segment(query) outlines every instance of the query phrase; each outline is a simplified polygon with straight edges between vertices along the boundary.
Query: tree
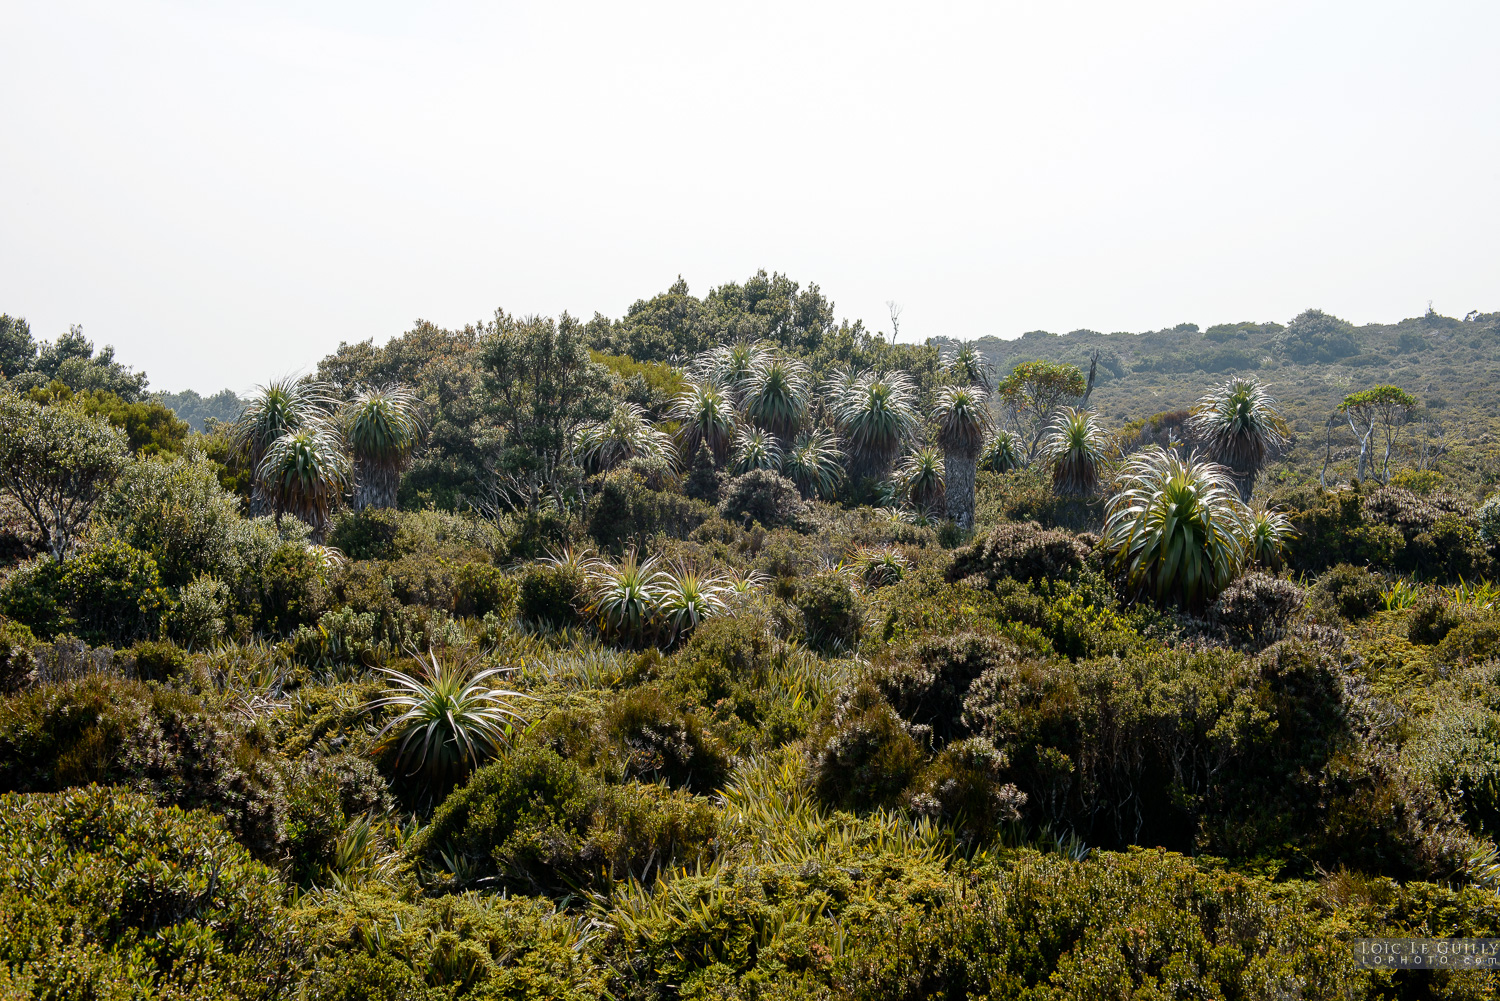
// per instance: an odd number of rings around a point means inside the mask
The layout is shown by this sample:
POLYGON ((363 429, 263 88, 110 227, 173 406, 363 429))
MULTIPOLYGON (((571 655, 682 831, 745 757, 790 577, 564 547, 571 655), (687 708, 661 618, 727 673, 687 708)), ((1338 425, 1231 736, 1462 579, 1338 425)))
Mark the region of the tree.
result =
POLYGON ((1092 494, 1097 488, 1107 445, 1107 436, 1094 415, 1088 411, 1065 407, 1057 415, 1042 442, 1042 453, 1053 465, 1053 487, 1059 494, 1078 496, 1092 494))
POLYGON ((842 456, 836 436, 828 430, 819 430, 811 433, 803 433, 783 457, 782 472, 796 484, 804 497, 811 499, 831 499, 843 477, 842 456))
POLYGON ((809 407, 809 392, 806 366, 798 360, 776 353, 763 356, 753 368, 745 390, 742 409, 748 419, 774 434, 783 448, 794 438, 807 416, 809 407))
POLYGON ((993 368, 972 345, 965 343, 955 352, 948 364, 949 370, 963 383, 979 386, 986 394, 993 393, 993 368))
POLYGON ((1018 364, 1009 376, 998 385, 997 394, 1010 412, 1026 447, 1027 462, 1033 461, 1037 456, 1041 440, 1054 414, 1067 400, 1081 397, 1087 390, 1085 378, 1076 366, 1065 363, 1038 360, 1018 364))
POLYGON ((259 387, 229 432, 231 444, 238 457, 247 464, 252 476, 250 515, 256 517, 269 513, 272 507, 260 474, 263 460, 271 445, 289 433, 326 420, 334 405, 323 384, 300 381, 287 377, 259 387))
POLYGON ((632 403, 622 401, 616 404, 611 415, 603 420, 584 422, 575 431, 575 455, 586 468, 595 472, 605 472, 622 462, 639 456, 657 458, 674 467, 678 461, 668 436, 651 423, 642 408, 632 403))
POLYGON ((932 418, 937 427, 937 442, 942 447, 946 482, 945 515, 965 530, 972 529, 975 503, 975 483, 979 457, 992 425, 986 393, 977 384, 960 387, 946 387, 940 390, 932 418))
POLYGON ((95 503, 111 485, 129 459, 124 433, 101 417, 91 417, 70 404, 44 406, 14 395, 0 396, 0 486, 15 497, 36 528, 45 548, 60 563, 86 526, 95 503))
POLYGON ((97 390, 113 392, 128 402, 135 402, 143 396, 148 381, 144 372, 135 371, 114 360, 114 347, 106 346, 95 355, 94 343, 84 336, 81 326, 75 325, 53 342, 40 344, 34 367, 38 382, 43 385, 57 379, 75 391, 97 390))
POLYGON ((668 418, 679 423, 678 440, 684 456, 694 454, 701 445, 708 448, 715 463, 722 463, 729 452, 737 427, 738 421, 732 398, 717 382, 705 380, 692 383, 678 396, 668 414, 668 418))
POLYGON ((282 516, 289 513, 310 524, 314 540, 321 540, 333 508, 351 485, 353 473, 345 442, 334 423, 315 419, 298 428, 287 430, 268 447, 256 469, 256 481, 279 523, 282 516))
POLYGON ((9 380, 32 368, 37 354, 37 347, 32 337, 28 322, 23 318, 0 314, 0 379, 9 380))
POLYGON ((384 387, 364 389, 342 409, 343 430, 352 453, 355 482, 355 508, 360 511, 367 507, 394 508, 402 474, 427 430, 420 402, 411 388, 396 383, 384 387))
POLYGON ((1389 466, 1392 449, 1401 429, 1419 402, 1413 395, 1394 385, 1378 385, 1372 388, 1346 396, 1339 407, 1360 442, 1357 478, 1363 481, 1369 456, 1369 447, 1377 429, 1382 430, 1385 446, 1380 475, 1381 482, 1386 482, 1389 477, 1389 466))
POLYGON ((834 416, 850 449, 852 462, 858 471, 873 475, 881 475, 888 469, 892 460, 916 434, 918 422, 915 406, 916 391, 904 373, 889 374, 867 371, 832 386, 834 416))
POLYGON ((1287 425, 1274 400, 1255 377, 1233 377, 1201 398, 1188 419, 1188 425, 1211 459, 1229 468, 1235 479, 1242 501, 1249 502, 1257 475, 1271 453, 1288 442, 1287 425))
POLYGON ((497 468, 509 474, 554 477, 573 462, 572 447, 574 429, 583 422, 603 419, 612 411, 607 392, 607 373, 590 359, 580 323, 565 313, 557 321, 533 316, 519 321, 499 310, 484 332, 481 351, 485 387, 501 429, 497 468))

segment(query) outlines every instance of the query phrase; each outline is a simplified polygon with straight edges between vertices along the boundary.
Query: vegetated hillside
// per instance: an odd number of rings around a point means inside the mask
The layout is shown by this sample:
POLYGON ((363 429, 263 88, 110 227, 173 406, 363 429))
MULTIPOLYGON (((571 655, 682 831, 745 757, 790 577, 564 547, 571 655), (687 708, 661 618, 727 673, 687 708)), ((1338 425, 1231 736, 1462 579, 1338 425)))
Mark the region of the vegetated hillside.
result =
POLYGON ((66 360, 6 317, 0 414, 0 984, 14 997, 579 998, 1493 998, 1494 970, 1360 970, 1347 943, 1353 935, 1500 937, 1500 498, 1488 497, 1486 385, 1475 375, 1430 382, 1350 358, 1470 360, 1488 350, 1495 317, 1353 329, 1313 314, 1280 328, 1023 338, 990 360, 956 346, 890 344, 834 317, 819 291, 764 273, 695 298, 680 284, 615 320, 507 316, 453 332, 422 324, 385 345, 346 344, 309 379, 268 383, 233 422, 198 433, 144 393, 145 379, 74 336, 66 360), (1361 431, 1324 470, 1322 423, 1335 408, 1361 431), (1257 354, 1254 369, 1186 369, 1197 350, 1257 354), (1422 419, 1442 413, 1446 449, 1411 447, 1422 419))

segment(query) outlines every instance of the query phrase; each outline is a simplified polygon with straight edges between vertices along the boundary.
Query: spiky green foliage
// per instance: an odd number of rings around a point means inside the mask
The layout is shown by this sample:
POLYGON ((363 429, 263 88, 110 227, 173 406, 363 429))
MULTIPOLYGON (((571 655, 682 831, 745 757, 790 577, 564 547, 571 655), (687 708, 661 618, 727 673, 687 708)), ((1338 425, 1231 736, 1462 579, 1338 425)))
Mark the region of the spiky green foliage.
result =
POLYGON ((1262 506, 1251 510, 1248 515, 1248 532, 1246 540, 1246 562, 1273 570, 1279 568, 1283 551, 1295 532, 1286 515, 1262 506))
POLYGON ((668 416, 679 423, 678 441, 682 456, 692 456, 701 444, 707 444, 716 462, 723 462, 731 448, 738 423, 732 396, 720 383, 709 380, 692 383, 676 398, 668 416))
POLYGON ((745 385, 742 407, 748 419, 771 432, 784 442, 792 438, 806 419, 809 406, 809 388, 806 365, 799 360, 774 353, 764 355, 757 360, 745 385))
POLYGON ((1200 398, 1188 420, 1188 427, 1201 444, 1208 457, 1230 469, 1236 480, 1242 500, 1248 501, 1257 475, 1272 452, 1286 445, 1288 429, 1274 399, 1255 377, 1233 377, 1200 398))
POLYGON ((946 516, 964 529, 972 528, 975 503, 975 483, 979 457, 992 424, 987 395, 978 385, 945 387, 939 391, 932 418, 937 427, 937 439, 943 450, 946 476, 946 516))
POLYGON ((633 548, 618 564, 600 563, 590 577, 590 601, 586 612, 594 618, 601 632, 611 639, 630 645, 641 645, 651 638, 658 609, 659 591, 665 580, 659 557, 651 556, 642 560, 633 548))
POLYGON ((993 384, 993 375, 992 368, 972 344, 964 343, 953 355, 949 363, 949 369, 964 382, 982 388, 988 393, 993 384))
POLYGON ((1019 467, 1021 462, 1019 441, 1013 432, 1003 429, 998 429, 988 438, 980 454, 978 468, 986 471, 1003 473, 1019 467))
POLYGON ((315 538, 320 539, 333 508, 351 485, 352 468, 343 438, 336 426, 325 421, 313 421, 298 428, 288 430, 269 445, 256 469, 255 480, 276 517, 289 513, 313 527, 315 538))
POLYGON ((1228 469, 1195 456, 1185 458, 1161 447, 1151 447, 1132 456, 1120 474, 1118 491, 1108 501, 1102 544, 1133 586, 1152 592, 1159 601, 1174 601, 1194 607, 1214 598, 1234 578, 1246 561, 1246 544, 1250 533, 1249 514, 1239 497, 1228 469))
POLYGON ((832 402, 835 418, 851 452, 855 464, 863 473, 880 474, 905 445, 915 437, 919 423, 915 408, 916 392, 909 378, 903 373, 881 373, 867 371, 850 381, 832 402))
POLYGON ((665 643, 671 644, 693 632, 704 620, 728 612, 726 596, 731 590, 731 582, 716 573, 701 574, 687 567, 680 567, 673 571, 666 571, 659 577, 656 598, 656 609, 665 643))
POLYGON ((1052 464, 1054 489, 1061 494, 1076 496, 1092 494, 1098 487, 1100 471, 1104 461, 1108 443, 1107 434, 1091 412, 1065 406, 1055 418, 1042 442, 1042 455, 1052 464))
POLYGON ((733 471, 738 474, 755 469, 780 470, 782 461, 781 447, 773 435, 766 430, 756 427, 745 426, 740 428, 735 439, 731 460, 733 471))
POLYGON ((421 401, 411 388, 396 383, 382 387, 364 389, 340 410, 343 429, 353 457, 355 476, 355 509, 370 507, 394 508, 401 475, 426 431, 421 401))
POLYGON ((804 497, 812 499, 828 499, 833 496, 844 474, 842 463, 843 456, 836 436, 826 429, 802 434, 784 456, 781 471, 796 484, 804 497))
POLYGON ((478 656, 460 659, 430 651, 417 657, 419 667, 412 674, 391 668, 382 671, 393 687, 388 694, 368 704, 368 710, 396 710, 377 736, 377 749, 393 753, 397 767, 412 775, 421 774, 442 785, 453 783, 509 745, 513 729, 526 723, 519 706, 526 697, 519 692, 493 687, 489 681, 506 673, 504 667, 481 670, 478 656))
POLYGON ((943 456, 934 448, 924 446, 906 457, 898 468, 895 479, 902 496, 919 509, 924 511, 933 506, 942 496, 945 484, 943 456))
POLYGON ((888 546, 862 548, 841 565, 857 577, 865 587, 874 589, 889 586, 900 582, 910 568, 910 560, 898 549, 888 546))
MULTIPOLYGON (((311 423, 325 420, 335 407, 335 401, 321 383, 301 381, 288 377, 258 387, 240 416, 229 429, 231 448, 245 463, 255 476, 267 450, 288 431, 300 429, 311 423)), ((270 502, 257 489, 252 494, 251 515, 266 514, 270 502)))
POLYGON ((741 341, 732 344, 722 345, 705 352, 694 361, 691 370, 696 378, 719 384, 738 401, 742 400, 759 362, 775 350, 771 344, 761 341, 741 341))
POLYGON ((597 472, 607 471, 620 463, 636 457, 658 458, 676 467, 676 454, 667 435, 652 423, 643 408, 630 402, 622 401, 617 403, 611 415, 604 420, 585 422, 575 431, 574 444, 577 455, 587 468, 597 472))

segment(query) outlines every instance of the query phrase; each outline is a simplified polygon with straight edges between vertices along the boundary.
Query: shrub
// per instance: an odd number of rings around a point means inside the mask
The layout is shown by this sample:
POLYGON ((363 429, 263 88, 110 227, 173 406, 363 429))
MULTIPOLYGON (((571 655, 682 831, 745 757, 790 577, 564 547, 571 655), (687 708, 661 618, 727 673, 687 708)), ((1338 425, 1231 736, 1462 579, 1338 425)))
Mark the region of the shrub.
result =
POLYGON ((1239 578, 1221 593, 1212 610, 1213 617, 1224 626, 1234 641, 1259 647, 1280 638, 1305 604, 1305 593, 1295 582, 1260 572, 1251 572, 1239 578))
POLYGON ((1414 644, 1435 645, 1441 643, 1452 630, 1463 622, 1463 612, 1445 597, 1439 594, 1426 594, 1412 606, 1408 620, 1408 637, 1414 644))
POLYGON ((272 872, 252 859, 210 814, 158 808, 147 797, 125 791, 92 787, 48 795, 7 795, 0 798, 0 930, 12 982, 29 983, 28 997, 207 997, 272 998, 291 990, 295 935, 281 903, 283 888, 272 872))
POLYGON ((955 635, 934 635, 924 636, 885 656, 878 665, 874 676, 877 686, 901 718, 940 744, 956 739, 965 733, 960 720, 964 698, 974 680, 986 671, 1018 659, 1021 653, 1013 643, 990 634, 967 630, 955 635))
POLYGON ((722 491, 717 513, 726 520, 747 525, 757 522, 767 528, 799 526, 807 512, 807 506, 793 482, 769 470, 753 469, 727 482, 722 491))
POLYGON ((654 488, 636 464, 625 467, 595 480, 597 492, 590 505, 588 531, 602 546, 617 549, 629 543, 640 545, 659 532, 674 538, 684 538, 713 514, 713 509, 707 504, 674 492, 654 488))
POLYGON ((1476 520, 1480 539, 1488 548, 1492 556, 1500 558, 1500 493, 1487 498, 1476 512, 1476 520))
POLYGON ((861 684, 835 698, 831 713, 810 739, 814 787, 821 800, 848 809, 860 810, 890 804, 909 786, 923 765, 925 756, 892 707, 873 685, 861 684))
POLYGON ((857 644, 863 628, 863 617, 856 597, 845 576, 835 571, 825 571, 807 578, 798 584, 793 602, 801 615, 803 632, 809 644, 819 650, 830 651, 853 648, 857 644))
POLYGON ((35 641, 33 634, 24 624, 0 619, 0 694, 13 692, 23 687, 30 681, 35 661, 32 651, 35 641))
POLYGON ((1420 576, 1444 579, 1472 579, 1488 576, 1492 571, 1492 563, 1487 547, 1482 541, 1476 526, 1469 520, 1455 514, 1446 513, 1439 516, 1431 528, 1415 536, 1406 546, 1400 566, 1420 576))
POLYGON ((649 779, 659 778, 671 784, 705 794, 716 790, 728 776, 732 761, 720 744, 704 733, 697 717, 673 707, 657 688, 641 686, 625 694, 610 707, 605 718, 606 734, 624 751, 627 775, 649 779))
POLYGON ((179 591, 177 601, 168 612, 165 622, 166 632, 175 640, 189 648, 207 648, 225 634, 230 596, 227 586, 211 577, 203 576, 197 578, 179 591))
POLYGON ((949 744, 923 771, 908 792, 908 804, 914 813, 938 818, 956 825, 970 838, 976 840, 987 837, 1000 825, 1018 822, 1027 797, 1014 784, 1002 783, 1002 776, 1008 765, 1007 759, 984 739, 971 738, 949 744))
POLYGON ((652 783, 608 786, 547 748, 524 747, 475 773, 470 782, 447 798, 410 844, 409 855, 436 864, 444 853, 469 860, 478 876, 493 876, 500 884, 527 892, 564 893, 577 886, 607 884, 611 873, 647 880, 661 868, 706 855, 716 833, 715 814, 707 801, 652 783))
POLYGON ((171 681, 183 676, 191 660, 186 652, 170 642, 142 641, 132 648, 137 676, 143 681, 171 681))
POLYGON ((1481 662, 1500 653, 1500 623, 1493 615, 1480 619, 1463 621, 1449 629, 1438 643, 1437 655, 1442 662, 1453 664, 1467 664, 1481 662))
POLYGON ((89 549, 63 565, 61 588, 69 602, 72 619, 80 636, 91 643, 121 643, 158 634, 162 616, 169 607, 169 596, 161 586, 156 562, 148 555, 118 539, 89 549))
POLYGON ((585 600, 586 584, 582 574, 574 567, 536 563, 526 566, 519 578, 517 611, 521 618, 530 622, 559 627, 576 624, 580 621, 580 610, 585 600))
POLYGON ((275 762, 235 715, 222 715, 201 699, 181 691, 95 675, 71 682, 37 686, 0 704, 0 791, 49 792, 87 783, 122 784, 153 795, 161 804, 205 808, 223 816, 229 829, 261 860, 275 860, 279 851, 283 783, 275 762))
POLYGON ((357 511, 347 511, 337 516, 326 537, 329 546, 339 549, 351 560, 386 560, 396 558, 398 554, 396 542, 402 521, 401 514, 388 508, 370 506, 357 511))
POLYGON ((1362 495, 1357 489, 1330 491, 1317 489, 1309 493, 1277 498, 1279 504, 1289 509, 1293 533, 1287 545, 1288 562, 1298 571, 1316 573, 1338 564, 1384 567, 1392 566, 1406 542, 1400 530, 1367 518, 1362 495))
POLYGON ((203 573, 223 579, 233 574, 237 563, 232 545, 232 530, 240 520, 239 499, 219 486, 215 464, 206 459, 173 458, 169 461, 150 459, 131 462, 99 504, 94 521, 106 537, 117 538, 154 558, 164 586, 183 587, 203 573))
POLYGON ((288 774, 284 827, 285 845, 283 865, 289 879, 304 887, 329 882, 329 877, 337 865, 338 843, 351 819, 385 815, 395 806, 388 788, 373 763, 366 758, 345 754, 326 756, 310 753, 295 763, 288 774))
POLYGON ((1357 621, 1369 616, 1381 607, 1386 582, 1380 575, 1367 569, 1346 564, 1339 564, 1319 578, 1314 587, 1314 594, 1319 603, 1328 607, 1346 620, 1357 621))
POLYGON ((1036 522, 1000 524, 984 536, 956 550, 948 571, 948 579, 955 581, 975 575, 983 576, 991 585, 1003 578, 1032 582, 1065 577, 1082 569, 1089 550, 1078 538, 1066 532, 1042 529, 1036 522))
POLYGON ((69 602, 62 585, 63 570, 61 565, 49 559, 38 558, 23 563, 11 572, 0 591, 0 614, 28 627, 38 638, 49 639, 73 626, 69 614, 69 602))

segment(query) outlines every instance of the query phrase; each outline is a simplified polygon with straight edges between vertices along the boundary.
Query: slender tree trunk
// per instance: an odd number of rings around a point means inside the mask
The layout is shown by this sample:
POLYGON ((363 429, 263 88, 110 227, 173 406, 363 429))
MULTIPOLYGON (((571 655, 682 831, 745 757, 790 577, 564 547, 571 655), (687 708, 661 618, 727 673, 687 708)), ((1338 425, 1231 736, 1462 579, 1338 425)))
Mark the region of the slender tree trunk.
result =
POLYGON ((354 507, 358 510, 373 507, 391 509, 395 507, 400 478, 400 470, 390 467, 356 460, 355 467, 356 482, 354 507))
POLYGON ((1331 461, 1331 434, 1334 421, 1331 416, 1325 423, 1326 436, 1325 434, 1325 461, 1320 476, 1320 485, 1326 489, 1327 485, 1326 474, 1331 461))
POLYGON ((967 452, 945 451, 944 462, 946 486, 945 497, 945 516, 964 530, 972 530, 976 500, 977 455, 967 452))

